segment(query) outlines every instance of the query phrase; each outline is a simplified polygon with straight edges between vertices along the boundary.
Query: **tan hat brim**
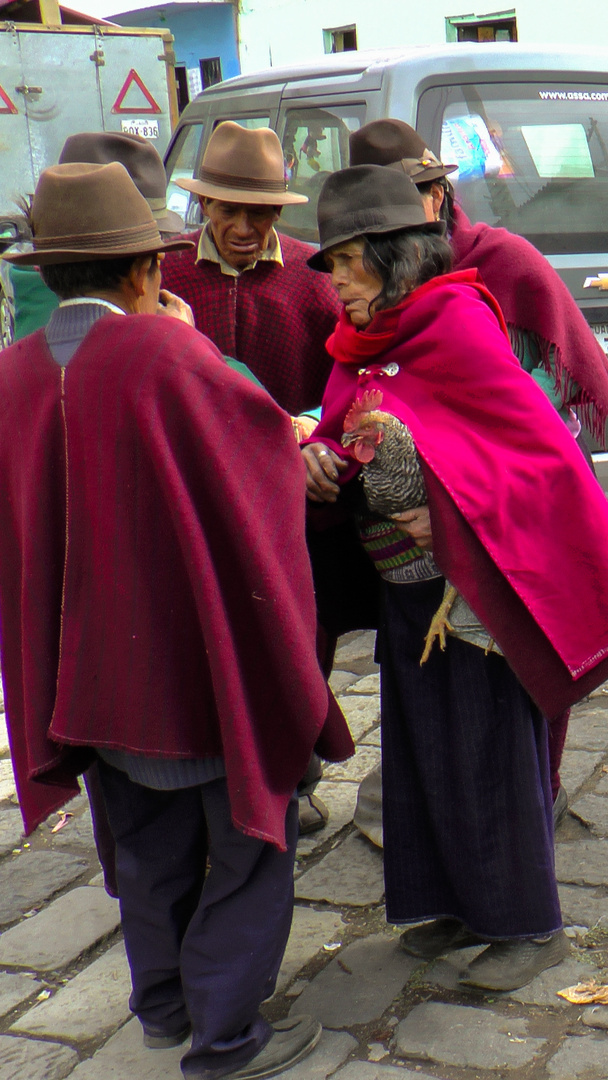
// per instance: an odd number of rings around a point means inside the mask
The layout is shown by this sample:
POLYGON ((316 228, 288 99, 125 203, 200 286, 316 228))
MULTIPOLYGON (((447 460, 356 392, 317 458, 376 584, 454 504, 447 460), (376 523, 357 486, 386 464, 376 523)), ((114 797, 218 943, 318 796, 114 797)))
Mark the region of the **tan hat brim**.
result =
POLYGON ((191 180, 179 179, 174 182, 181 188, 202 197, 241 204, 278 206, 309 203, 307 196, 288 191, 276 192, 269 192, 261 190, 242 189, 219 185, 195 179, 191 180))
POLYGON ((192 241, 183 239, 155 245, 140 247, 130 251, 123 248, 112 251, 104 250, 103 252, 92 250, 60 248, 56 249, 34 250, 22 253, 7 253, 0 256, 4 260, 10 263, 18 265, 46 265, 66 263, 103 261, 108 259, 133 258, 164 251, 184 250, 195 246, 192 241))

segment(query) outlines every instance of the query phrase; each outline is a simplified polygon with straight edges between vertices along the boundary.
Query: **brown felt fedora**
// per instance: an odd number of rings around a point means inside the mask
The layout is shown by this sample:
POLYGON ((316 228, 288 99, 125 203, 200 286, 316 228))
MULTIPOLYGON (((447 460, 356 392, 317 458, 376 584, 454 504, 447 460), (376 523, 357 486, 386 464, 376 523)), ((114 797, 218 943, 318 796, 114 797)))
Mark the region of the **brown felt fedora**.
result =
POLYGON ((320 243, 320 249, 306 261, 313 270, 327 271, 323 252, 337 245, 360 236, 410 230, 443 234, 444 223, 427 220, 422 200, 413 181, 402 172, 375 165, 360 165, 332 173, 325 182, 320 193, 317 208, 320 243))
POLYGON ((287 190, 283 152, 277 134, 269 128, 247 129, 232 121, 225 121, 217 126, 208 143, 197 179, 180 179, 175 182, 182 188, 203 197, 229 202, 280 206, 308 202, 308 197, 287 190))
POLYGON ((134 256, 193 247, 192 242, 185 239, 163 242, 149 206, 134 184, 124 166, 117 161, 106 164, 68 163, 47 168, 41 175, 34 195, 31 212, 33 239, 33 251, 4 255, 7 261, 18 264, 39 265, 87 261, 134 256))
POLYGON ((162 160, 154 146, 146 139, 136 134, 117 132, 81 132, 68 137, 62 149, 59 159, 59 164, 80 162, 102 164, 118 161, 124 165, 136 186, 148 203, 161 233, 180 233, 184 231, 184 223, 179 215, 167 209, 166 200, 167 177, 162 160))
POLYGON ((427 146, 419 134, 409 125, 398 119, 389 118, 370 122, 349 135, 350 166, 367 165, 393 166, 401 170, 417 184, 426 183, 444 177, 457 170, 458 165, 444 165, 427 146))

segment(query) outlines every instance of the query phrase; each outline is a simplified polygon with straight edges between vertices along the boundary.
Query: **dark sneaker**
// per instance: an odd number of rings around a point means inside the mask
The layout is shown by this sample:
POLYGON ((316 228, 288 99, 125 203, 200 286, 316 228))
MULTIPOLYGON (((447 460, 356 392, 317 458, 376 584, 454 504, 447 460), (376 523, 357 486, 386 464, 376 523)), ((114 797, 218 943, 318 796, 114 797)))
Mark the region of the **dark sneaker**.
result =
POLYGON ((187 1039, 191 1032, 191 1025, 188 1023, 184 1028, 173 1034, 167 1034, 163 1032, 161 1028, 157 1028, 151 1025, 145 1025, 143 1032, 143 1040, 144 1046, 150 1049, 166 1049, 180 1045, 187 1039))
POLYGON ((493 943, 471 962, 458 978, 461 985, 496 991, 509 991, 521 988, 543 971, 558 964, 568 955, 570 947, 568 939, 562 930, 545 941, 536 941, 532 939, 520 939, 493 943))
POLYGON ((304 836, 312 833, 324 828, 329 818, 329 810, 325 803, 317 796, 313 794, 299 795, 299 835, 304 836))
POLYGON ((564 787, 560 785, 558 792, 553 804, 553 816, 554 830, 556 830, 564 818, 568 810, 568 798, 567 793, 564 787))
POLYGON ((274 1024, 274 1032, 270 1040, 262 1050, 245 1065, 226 1076, 223 1080, 263 1080, 291 1067, 308 1055, 318 1043, 322 1032, 322 1025, 310 1016, 302 1015, 285 1019, 274 1024))
POLYGON ((406 930, 400 935, 399 943, 402 949, 411 955, 427 960, 432 960, 446 952, 486 943, 483 939, 469 931, 459 920, 448 918, 440 918, 406 930))

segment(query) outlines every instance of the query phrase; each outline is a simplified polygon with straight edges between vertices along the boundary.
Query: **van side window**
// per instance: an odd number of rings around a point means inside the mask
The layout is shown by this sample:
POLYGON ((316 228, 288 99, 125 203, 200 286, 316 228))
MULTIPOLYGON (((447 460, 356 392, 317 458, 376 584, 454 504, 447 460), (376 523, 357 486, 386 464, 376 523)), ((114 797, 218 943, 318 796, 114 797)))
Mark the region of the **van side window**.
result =
POLYGON ((183 218, 186 228, 196 228, 200 223, 200 209, 197 197, 182 189, 174 182, 178 179, 191 179, 196 175, 199 150, 203 132, 203 124, 192 124, 184 127, 179 134, 177 142, 172 149, 171 156, 167 164, 167 171, 169 179, 167 190, 167 208, 179 214, 183 218))
POLYGON ((308 196, 309 204, 284 208, 277 228, 289 235, 311 242, 318 242, 316 208, 319 192, 325 179, 335 171, 349 166, 349 134, 360 127, 364 121, 365 105, 361 104, 305 108, 287 108, 279 121, 279 134, 282 138, 286 176, 289 189, 308 196))
POLYGON ((244 117, 236 115, 226 115, 217 119, 213 124, 214 129, 221 123, 227 120, 231 120, 237 123, 244 128, 251 129, 266 128, 270 126, 270 120, 269 115, 257 117, 244 117))

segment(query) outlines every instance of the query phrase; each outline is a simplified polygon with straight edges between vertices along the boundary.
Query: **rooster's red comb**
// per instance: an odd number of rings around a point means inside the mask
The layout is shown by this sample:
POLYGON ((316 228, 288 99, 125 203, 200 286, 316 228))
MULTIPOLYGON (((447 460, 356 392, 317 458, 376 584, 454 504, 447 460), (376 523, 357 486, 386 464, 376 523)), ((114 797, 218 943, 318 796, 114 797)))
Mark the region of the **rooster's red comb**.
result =
POLYGON ((368 413, 379 407, 383 399, 383 395, 381 391, 377 390, 365 390, 362 395, 355 400, 345 417, 344 422, 343 429, 345 433, 351 433, 359 427, 363 414, 368 413))

